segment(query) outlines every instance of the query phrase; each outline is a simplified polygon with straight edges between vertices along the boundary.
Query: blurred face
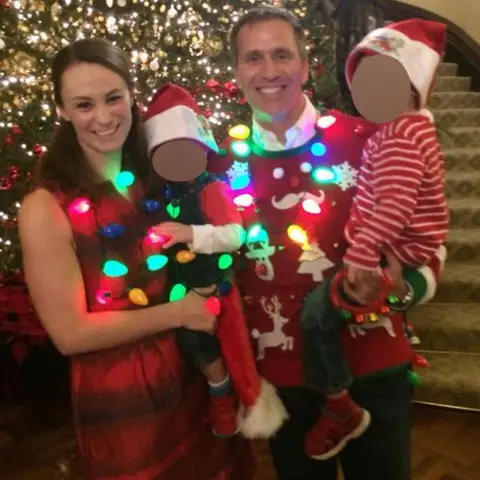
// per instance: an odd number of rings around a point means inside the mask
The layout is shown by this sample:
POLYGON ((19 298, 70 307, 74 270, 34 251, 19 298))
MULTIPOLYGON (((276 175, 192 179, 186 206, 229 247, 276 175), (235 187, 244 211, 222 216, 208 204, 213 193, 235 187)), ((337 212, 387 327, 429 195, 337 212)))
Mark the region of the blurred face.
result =
POLYGON ((297 45, 293 28, 286 22, 282 20, 269 20, 244 26, 240 31, 237 40, 237 63, 235 67, 235 73, 236 79, 247 100, 259 119, 269 121, 285 118, 298 107, 303 108, 303 98, 302 87, 308 78, 308 63, 302 59, 297 45))
POLYGON ((132 116, 131 112, 132 100, 128 87, 122 78, 112 71, 100 65, 85 63, 80 63, 67 68, 62 77, 61 93, 63 102, 60 112, 63 118, 71 123, 76 133, 79 142, 86 155, 91 157, 120 151, 132 126, 132 116))

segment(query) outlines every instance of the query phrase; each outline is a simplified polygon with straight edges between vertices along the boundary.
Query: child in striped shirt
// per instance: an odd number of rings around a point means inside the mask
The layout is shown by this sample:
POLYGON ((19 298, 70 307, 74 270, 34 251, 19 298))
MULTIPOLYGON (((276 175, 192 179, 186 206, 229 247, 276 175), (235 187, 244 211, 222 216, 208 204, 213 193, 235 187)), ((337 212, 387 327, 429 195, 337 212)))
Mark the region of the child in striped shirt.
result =
MULTIPOLYGON (((345 231, 346 238, 350 245, 344 257, 348 280, 353 285, 367 282, 377 284, 381 281, 382 254, 387 250, 394 254, 404 266, 417 268, 428 263, 445 241, 448 225, 448 210, 444 193, 444 166, 443 157, 430 114, 425 108, 443 52, 445 41, 445 24, 414 19, 396 23, 371 32, 356 46, 347 59, 346 74, 350 88, 354 74, 364 57, 378 54, 393 57, 402 64, 411 81, 411 97, 408 108, 393 120, 380 125, 377 131, 365 144, 357 193, 345 231)), ((318 358, 308 357, 309 369, 315 363, 324 370, 325 380, 324 385, 317 385, 326 395, 324 413, 305 439, 306 452, 313 458, 325 460, 339 453, 348 441, 363 434, 370 424, 370 413, 353 402, 348 392, 352 379, 341 345, 340 332, 344 320, 328 299, 328 287, 320 285, 306 304, 302 318, 302 327, 316 323, 318 335, 316 339, 318 358)))

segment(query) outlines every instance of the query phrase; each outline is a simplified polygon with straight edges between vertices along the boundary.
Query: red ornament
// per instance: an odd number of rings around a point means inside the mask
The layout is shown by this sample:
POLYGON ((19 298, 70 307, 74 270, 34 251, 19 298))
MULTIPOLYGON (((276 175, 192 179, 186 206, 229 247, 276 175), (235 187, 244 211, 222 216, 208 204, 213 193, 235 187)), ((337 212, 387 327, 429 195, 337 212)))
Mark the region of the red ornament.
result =
POLYGON ((220 85, 220 83, 216 80, 212 78, 213 79, 209 79, 206 83, 206 87, 212 90, 218 89, 218 88, 220 85))
POLYGON ((13 145, 14 143, 14 137, 11 135, 6 135, 4 139, 4 143, 9 146, 13 145))
POLYGON ((23 129, 17 125, 13 125, 11 129, 11 132, 15 135, 23 135, 24 133, 23 129))
POLYGON ((323 64, 318 64, 314 66, 314 72, 317 77, 322 77, 325 72, 325 68, 323 64))
POLYGON ((45 149, 43 146, 37 143, 37 144, 34 145, 32 151, 33 149, 33 153, 37 156, 41 156, 44 153, 45 149))
POLYGON ((215 316, 218 316, 221 310, 221 305, 220 300, 216 297, 212 296, 207 299, 205 303, 205 307, 208 312, 215 316))
POLYGON ((212 111, 209 109, 207 109, 203 111, 203 113, 206 118, 210 118, 212 115, 212 111))
POLYGON ((430 365, 427 359, 423 356, 415 353, 413 356, 412 361, 413 364, 421 368, 429 368, 430 365))
POLYGON ((233 97, 237 95, 239 90, 237 84, 231 81, 224 83, 225 92, 226 90, 226 95, 233 97))
POLYGON ((239 99, 238 102, 241 105, 243 105, 247 103, 247 101, 245 97, 243 97, 239 99))

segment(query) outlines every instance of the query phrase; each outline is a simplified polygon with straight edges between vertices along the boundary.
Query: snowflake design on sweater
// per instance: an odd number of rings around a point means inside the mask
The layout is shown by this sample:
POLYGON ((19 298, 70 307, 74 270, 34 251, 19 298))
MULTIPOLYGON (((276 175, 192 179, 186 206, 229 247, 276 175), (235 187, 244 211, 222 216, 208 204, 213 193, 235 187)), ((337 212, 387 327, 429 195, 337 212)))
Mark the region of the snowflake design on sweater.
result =
POLYGON ((232 181, 238 177, 250 174, 248 162, 235 160, 230 168, 226 173, 230 181, 232 181))
POLYGON ((337 179, 336 184, 344 191, 345 191, 356 186, 358 181, 358 170, 353 167, 346 161, 341 164, 333 166, 332 167, 337 179))

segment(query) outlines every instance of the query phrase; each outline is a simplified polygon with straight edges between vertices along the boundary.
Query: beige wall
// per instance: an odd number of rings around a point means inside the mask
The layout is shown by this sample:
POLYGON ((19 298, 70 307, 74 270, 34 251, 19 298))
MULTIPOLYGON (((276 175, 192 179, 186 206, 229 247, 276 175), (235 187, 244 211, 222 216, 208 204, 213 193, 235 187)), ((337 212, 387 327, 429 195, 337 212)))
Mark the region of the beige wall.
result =
POLYGON ((437 14, 447 19, 465 31, 476 43, 480 44, 480 32, 478 16, 480 15, 480 0, 399 0, 400 2, 425 9, 437 14))

